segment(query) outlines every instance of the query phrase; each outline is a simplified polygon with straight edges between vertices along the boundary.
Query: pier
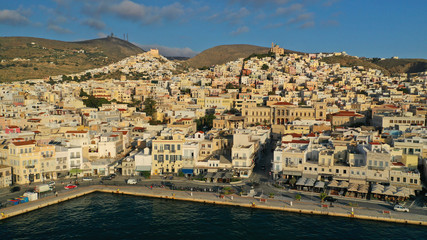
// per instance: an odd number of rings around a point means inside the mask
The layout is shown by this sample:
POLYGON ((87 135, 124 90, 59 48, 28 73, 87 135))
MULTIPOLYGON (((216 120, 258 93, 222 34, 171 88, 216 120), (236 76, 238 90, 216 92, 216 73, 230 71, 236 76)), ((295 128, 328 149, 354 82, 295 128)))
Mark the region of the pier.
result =
POLYGON ((15 205, 1 210, 0 220, 6 219, 32 211, 83 196, 96 192, 137 196, 155 198, 195 202, 207 204, 221 205, 278 211, 284 211, 297 213, 341 217, 397 223, 427 226, 427 216, 390 211, 387 212, 356 207, 339 206, 330 207, 329 205, 320 203, 317 205, 310 204, 303 201, 291 201, 277 200, 273 198, 264 199, 249 197, 243 197, 236 195, 221 195, 217 193, 209 192, 196 192, 172 190, 161 188, 150 188, 138 186, 116 186, 94 185, 92 186, 82 187, 60 193, 58 196, 51 196, 26 203, 15 205))

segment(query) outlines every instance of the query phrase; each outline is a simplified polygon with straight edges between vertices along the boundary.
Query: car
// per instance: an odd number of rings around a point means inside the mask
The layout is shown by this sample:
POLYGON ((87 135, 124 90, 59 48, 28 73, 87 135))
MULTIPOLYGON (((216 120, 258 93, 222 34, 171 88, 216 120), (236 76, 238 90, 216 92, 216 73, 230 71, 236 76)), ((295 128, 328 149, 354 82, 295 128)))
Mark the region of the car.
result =
POLYGON ((330 196, 328 196, 324 198, 324 201, 331 202, 336 202, 339 200, 330 196))
POLYGON ((117 175, 113 173, 113 174, 108 175, 112 178, 115 178, 116 176, 117 175))
POLYGON ((53 181, 51 181, 47 184, 51 187, 53 187, 57 184, 53 181))
POLYGON ((21 187, 17 186, 13 187, 10 189, 11 194, 12 193, 17 192, 21 190, 21 187))
POLYGON ((128 179, 127 182, 127 184, 133 185, 137 184, 137 180, 135 179, 128 179))
POLYGON ((83 180, 84 181, 92 181, 93 179, 88 177, 84 177, 83 180))
POLYGON ((77 188, 77 185, 72 184, 68 184, 63 188, 68 189, 72 189, 77 188))
POLYGON ((395 205, 393 209, 395 210, 393 211, 405 212, 409 212, 409 209, 403 206, 396 204, 398 205, 395 205))
POLYGON ((102 180, 112 180, 112 177, 110 176, 105 176, 100 179, 102 180))

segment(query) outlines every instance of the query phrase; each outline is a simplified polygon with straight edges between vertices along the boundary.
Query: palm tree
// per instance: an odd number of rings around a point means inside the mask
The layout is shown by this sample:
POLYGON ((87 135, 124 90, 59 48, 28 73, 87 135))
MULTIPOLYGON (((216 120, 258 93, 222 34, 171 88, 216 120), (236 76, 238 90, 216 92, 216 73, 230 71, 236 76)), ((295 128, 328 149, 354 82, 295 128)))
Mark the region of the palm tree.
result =
POLYGON ((324 200, 327 196, 327 194, 323 192, 321 194, 320 192, 320 197, 322 204, 324 201, 324 200))

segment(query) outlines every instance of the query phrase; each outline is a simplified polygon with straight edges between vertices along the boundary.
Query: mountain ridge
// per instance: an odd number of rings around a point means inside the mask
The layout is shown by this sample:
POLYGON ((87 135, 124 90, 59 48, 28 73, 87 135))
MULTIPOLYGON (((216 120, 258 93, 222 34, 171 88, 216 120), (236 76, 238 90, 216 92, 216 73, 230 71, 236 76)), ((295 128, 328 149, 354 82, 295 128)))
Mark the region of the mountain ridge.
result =
POLYGON ((144 50, 129 42, 115 37, 110 37, 79 41, 70 42, 40 38, 30 37, 0 37, 0 82, 29 79, 44 78, 54 75, 78 73, 82 71, 107 65, 111 63, 119 61, 124 58, 144 52, 144 50))

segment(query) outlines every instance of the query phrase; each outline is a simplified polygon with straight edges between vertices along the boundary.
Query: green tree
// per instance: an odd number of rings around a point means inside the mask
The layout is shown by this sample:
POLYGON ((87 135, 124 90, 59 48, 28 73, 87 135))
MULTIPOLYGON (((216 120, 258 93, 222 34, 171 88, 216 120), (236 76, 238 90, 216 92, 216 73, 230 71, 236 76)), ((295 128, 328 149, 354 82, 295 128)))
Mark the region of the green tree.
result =
POLYGON ((261 68, 263 70, 268 70, 269 68, 270 67, 266 64, 263 64, 261 68))
POLYGON ((302 200, 301 199, 301 195, 300 194, 296 194, 295 199, 298 201, 302 200))
POLYGON ((319 196, 321 200, 322 204, 324 201, 324 200, 327 196, 327 194, 323 192, 319 194, 321 195, 319 196))
POLYGON ((196 120, 197 128, 198 131, 209 131, 213 126, 213 120, 216 118, 214 114, 209 114, 196 120))
POLYGON ((80 96, 81 97, 85 97, 83 96, 87 97, 90 96, 81 88, 80 91, 79 97, 80 96))
POLYGON ((296 183, 296 181, 297 181, 295 177, 293 177, 289 180, 289 184, 293 187, 296 183))
POLYGON ((151 97, 147 98, 144 102, 144 108, 143 113, 144 111, 147 115, 148 116, 153 116, 153 115, 156 111, 156 101, 152 98, 151 97))
POLYGON ((237 89, 238 87, 231 83, 227 83, 226 85, 226 89, 237 89))
POLYGON ((111 102, 104 98, 95 98, 95 97, 91 95, 87 97, 89 98, 88 99, 84 99, 83 101, 86 106, 92 108, 98 108, 104 104, 108 104, 111 102))

